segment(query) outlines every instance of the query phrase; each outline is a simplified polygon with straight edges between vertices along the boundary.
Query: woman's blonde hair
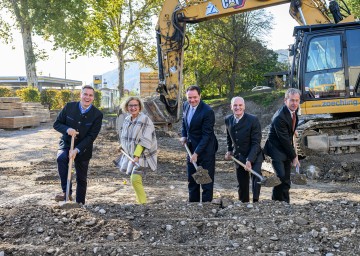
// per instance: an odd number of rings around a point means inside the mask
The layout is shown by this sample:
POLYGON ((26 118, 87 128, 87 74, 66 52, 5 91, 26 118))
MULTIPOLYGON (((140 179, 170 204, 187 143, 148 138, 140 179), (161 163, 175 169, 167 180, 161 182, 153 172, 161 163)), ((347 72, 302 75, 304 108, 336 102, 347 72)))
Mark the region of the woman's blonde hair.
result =
POLYGON ((129 112, 128 111, 128 106, 130 101, 134 100, 138 101, 140 107, 140 111, 142 111, 144 109, 144 105, 143 102, 140 97, 135 96, 131 96, 129 97, 123 102, 121 107, 123 111, 123 113, 129 112))

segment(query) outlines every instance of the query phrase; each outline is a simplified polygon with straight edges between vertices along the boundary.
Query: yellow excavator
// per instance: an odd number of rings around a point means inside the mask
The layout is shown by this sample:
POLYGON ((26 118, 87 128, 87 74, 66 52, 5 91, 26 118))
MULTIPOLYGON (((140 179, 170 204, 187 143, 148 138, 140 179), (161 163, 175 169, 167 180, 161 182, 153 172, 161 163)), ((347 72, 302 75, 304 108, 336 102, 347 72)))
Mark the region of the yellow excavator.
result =
POLYGON ((299 24, 294 30, 295 43, 289 48, 289 55, 292 59, 292 64, 290 72, 290 86, 297 88, 302 92, 301 114, 303 115, 303 124, 299 127, 298 154, 305 156, 314 152, 335 153, 351 153, 360 151, 360 74, 360 23, 356 21, 346 4, 341 0, 226 0, 165 0, 162 7, 156 27, 159 71, 159 85, 157 89, 160 98, 145 101, 145 108, 155 124, 170 124, 179 121, 182 101, 184 47, 186 43, 186 23, 196 23, 249 11, 282 4, 290 3, 289 13, 299 24), (318 119, 319 114, 328 114, 328 119, 318 119))

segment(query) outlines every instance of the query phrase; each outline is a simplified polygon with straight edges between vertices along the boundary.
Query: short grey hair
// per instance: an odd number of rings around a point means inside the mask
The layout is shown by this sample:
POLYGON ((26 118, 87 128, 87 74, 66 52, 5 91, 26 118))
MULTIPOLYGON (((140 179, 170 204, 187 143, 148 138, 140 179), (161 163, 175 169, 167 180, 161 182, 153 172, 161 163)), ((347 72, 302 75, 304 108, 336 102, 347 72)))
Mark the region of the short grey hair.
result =
POLYGON ((299 94, 300 97, 301 95, 301 91, 299 89, 293 88, 289 88, 285 93, 285 99, 288 99, 290 95, 299 94))
POLYGON ((232 98, 231 101, 231 107, 233 105, 236 99, 240 99, 241 100, 245 103, 245 101, 242 97, 238 96, 236 96, 232 98))
POLYGON ((135 96, 131 96, 129 97, 123 102, 121 107, 123 111, 123 113, 129 112, 128 111, 128 106, 130 101, 134 100, 138 101, 140 107, 140 111, 142 111, 144 109, 144 105, 143 102, 140 97, 135 96))

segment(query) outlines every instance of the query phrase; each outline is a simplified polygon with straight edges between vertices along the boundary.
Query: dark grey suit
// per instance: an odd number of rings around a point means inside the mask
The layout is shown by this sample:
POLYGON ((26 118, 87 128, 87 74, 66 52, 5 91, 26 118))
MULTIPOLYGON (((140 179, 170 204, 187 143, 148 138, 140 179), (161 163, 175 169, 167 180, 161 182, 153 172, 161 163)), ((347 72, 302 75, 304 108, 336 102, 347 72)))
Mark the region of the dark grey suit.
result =
MULTIPOLYGON (((233 114, 226 117, 225 120, 227 135, 227 148, 228 152, 233 152, 235 158, 236 158, 245 164, 248 159, 251 162, 253 170, 261 175, 261 167, 263 159, 263 156, 260 144, 262 136, 260 123, 256 116, 244 113, 243 117, 235 124, 235 118, 233 114)), ((239 187, 238 191, 239 199, 243 202, 249 202, 249 180, 250 176, 248 171, 245 171, 243 167, 235 163, 235 165, 239 187)), ((253 201, 256 202, 259 198, 261 185, 257 183, 261 180, 254 175, 251 175, 252 183, 253 201)))
POLYGON ((290 202, 289 192, 291 184, 290 178, 291 166, 292 161, 296 157, 296 153, 293 144, 293 136, 298 123, 297 111, 295 112, 296 116, 296 122, 295 129, 293 129, 292 124, 292 119, 291 114, 289 110, 286 105, 283 105, 273 116, 268 138, 265 145, 264 149, 264 153, 272 158, 272 164, 278 177, 279 177, 282 183, 274 188, 273 189, 272 199, 274 200, 290 202))

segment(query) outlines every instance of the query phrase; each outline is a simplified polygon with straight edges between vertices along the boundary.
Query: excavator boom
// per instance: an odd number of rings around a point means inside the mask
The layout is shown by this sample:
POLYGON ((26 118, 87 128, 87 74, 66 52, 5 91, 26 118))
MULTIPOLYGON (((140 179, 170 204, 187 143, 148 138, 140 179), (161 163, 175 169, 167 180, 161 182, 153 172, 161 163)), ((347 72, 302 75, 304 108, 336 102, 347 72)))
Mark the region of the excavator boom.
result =
POLYGON ((342 22, 355 20, 348 12, 341 12, 337 2, 331 1, 329 8, 324 0, 214 0, 210 1, 206 0, 165 0, 159 16, 156 31, 159 71, 159 84, 157 90, 160 97, 156 99, 152 98, 145 101, 145 108, 155 124, 163 124, 167 125, 176 122, 180 119, 181 104, 182 100, 183 78, 182 73, 183 69, 184 47, 188 42, 186 42, 186 23, 196 23, 228 16, 235 14, 282 4, 290 3, 290 15, 301 25, 324 24, 342 22), (336 7, 331 7, 333 2, 336 7))

